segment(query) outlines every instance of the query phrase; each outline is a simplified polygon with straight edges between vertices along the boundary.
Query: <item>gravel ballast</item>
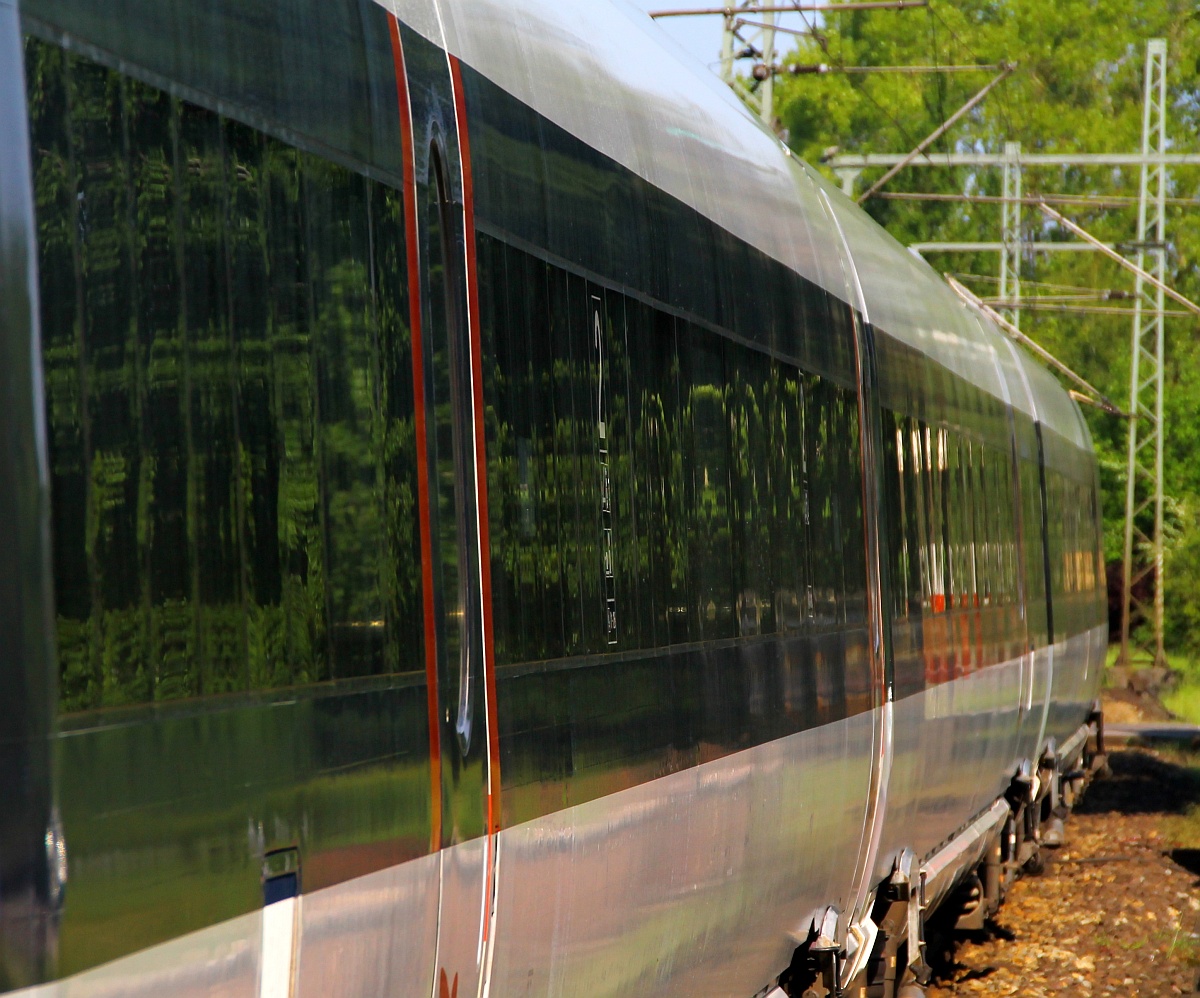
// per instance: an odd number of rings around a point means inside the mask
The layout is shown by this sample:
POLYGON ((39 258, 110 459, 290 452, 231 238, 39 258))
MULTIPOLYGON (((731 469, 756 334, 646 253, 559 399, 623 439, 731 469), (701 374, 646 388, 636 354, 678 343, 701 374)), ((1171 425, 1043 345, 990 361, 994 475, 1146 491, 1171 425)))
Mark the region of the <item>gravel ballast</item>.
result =
POLYGON ((1019 880, 985 931, 957 934, 931 941, 930 958, 937 972, 928 998, 971 996, 1108 996, 1151 998, 1196 994, 1200 970, 1200 814, 1192 812, 1200 802, 1200 756, 1132 748, 1111 754, 1112 777, 1094 782, 1067 825, 1067 843, 1057 851, 1045 850, 1045 872, 1019 880))

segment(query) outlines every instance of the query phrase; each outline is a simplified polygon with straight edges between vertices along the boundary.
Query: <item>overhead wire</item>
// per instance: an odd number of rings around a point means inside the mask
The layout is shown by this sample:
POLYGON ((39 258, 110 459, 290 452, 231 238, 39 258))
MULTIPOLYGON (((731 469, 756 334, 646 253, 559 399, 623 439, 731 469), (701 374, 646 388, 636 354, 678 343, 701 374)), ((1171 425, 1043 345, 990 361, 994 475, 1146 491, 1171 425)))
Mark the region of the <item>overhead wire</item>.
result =
MULTIPOLYGON (((1095 291, 1090 286, 1022 280, 1022 288, 1031 287, 1043 288, 1048 290, 1065 291, 1095 291)), ((953 272, 949 275, 963 281, 969 280, 995 284, 1001 283, 999 277, 993 275, 971 274, 953 272)), ((1109 291, 1117 289, 1103 289, 1109 291)))
MULTIPOLYGON (((944 123, 947 118, 945 107, 945 99, 947 83, 939 73, 935 81, 938 117, 944 123)), ((935 65, 939 65, 941 58, 935 18, 927 15, 927 23, 929 30, 931 55, 935 65)), ((948 132, 943 137, 942 148, 949 151, 951 147, 951 140, 948 132)), ((952 53, 949 54, 951 63, 956 61, 952 53)))
MULTIPOLYGON (((830 51, 827 39, 816 29, 815 20, 811 25, 801 7, 800 0, 790 0, 808 29, 811 36, 817 43, 828 59, 844 71, 846 67, 844 58, 840 55, 836 57, 830 51)), ((908 133, 898 118, 880 104, 868 91, 865 80, 856 90, 863 96, 895 126, 904 140, 911 148, 917 144, 908 133)))
MULTIPOLYGON (((949 22, 941 16, 935 8, 934 0, 930 0, 927 9, 931 17, 936 19, 954 39, 966 52, 973 62, 979 63, 983 61, 972 47, 966 43, 949 22)), ((1003 91, 999 97, 1000 112, 1007 134, 1015 134, 1012 121, 1009 115, 1008 101, 1003 91)))
POLYGON ((1074 304, 1086 304, 1090 302, 1116 301, 1133 300, 1133 295, 1118 294, 1113 296, 1098 291, 1094 293, 1047 294, 1030 295, 1017 299, 1010 296, 987 296, 982 299, 994 304, 1000 302, 1007 304, 1020 301, 1035 301, 1039 303, 1074 304))
MULTIPOLYGON (((1036 297, 1017 300, 1005 299, 981 299, 984 303, 996 308, 1018 308, 1023 311, 1043 311, 1069 315, 1078 314, 1117 316, 1123 317, 1137 314, 1134 308, 1127 307, 1057 303, 1041 303, 1036 297)), ((1163 310, 1161 314, 1165 317, 1186 317, 1192 314, 1183 310, 1163 310)))
MULTIPOLYGON (((879 192, 876 197, 897 200, 955 201, 973 203, 1016 203, 1035 206, 1045 203, 1070 205, 1082 209, 1086 208, 1107 209, 1135 206, 1139 204, 1139 198, 1131 195, 1067 194, 1043 195, 1039 194, 1005 198, 1001 195, 966 194, 910 191, 906 192, 879 192)), ((1200 207, 1200 198, 1166 197, 1164 202, 1173 206, 1200 207)))
MULTIPOLYGON (((945 110, 945 87, 940 72, 935 79, 935 90, 937 105, 937 113, 940 120, 944 123, 947 116, 945 110)), ((931 18, 927 18, 930 34, 931 56, 935 66, 940 65, 939 47, 937 37, 935 20, 931 18)), ((943 143, 943 149, 947 144, 943 143)))
MULTIPOLYGON (((846 72, 845 60, 841 54, 834 56, 824 35, 817 29, 816 18, 810 22, 799 0, 790 0, 805 27, 807 33, 818 45, 827 58, 842 72, 846 72)), ((910 148, 916 148, 918 144, 896 115, 883 105, 870 91, 864 82, 855 89, 891 123, 910 148)), ((937 113, 944 125, 946 119, 944 102, 945 85, 941 78, 941 61, 936 28, 932 18, 930 22, 931 50, 935 74, 938 78, 936 84, 937 113)), ((933 18, 940 22, 953 38, 970 53, 976 65, 982 62, 952 28, 932 7, 932 0, 927 6, 933 18)), ((932 161, 925 150, 919 154, 927 161, 932 161)), ((784 29, 791 33, 800 33, 790 29, 784 29)))
MULTIPOLYGON (((940 23, 945 30, 971 61, 978 64, 983 61, 973 47, 967 43, 935 7, 934 0, 930 0, 927 6, 928 15, 931 25, 935 22, 940 23)), ((1015 135, 1010 114, 1009 100, 1006 87, 1002 86, 997 88, 1000 92, 994 96, 992 103, 997 109, 1007 135, 1015 135)), ((952 61, 958 61, 958 53, 951 51, 952 61)))

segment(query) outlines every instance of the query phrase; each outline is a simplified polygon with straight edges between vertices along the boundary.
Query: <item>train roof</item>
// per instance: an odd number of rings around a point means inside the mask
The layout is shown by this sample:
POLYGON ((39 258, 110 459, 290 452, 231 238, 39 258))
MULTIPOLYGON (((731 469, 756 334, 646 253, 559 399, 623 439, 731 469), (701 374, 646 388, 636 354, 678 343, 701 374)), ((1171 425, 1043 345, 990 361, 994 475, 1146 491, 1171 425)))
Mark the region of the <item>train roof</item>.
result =
POLYGON ((1006 339, 988 319, 966 306, 924 260, 915 256, 751 116, 731 90, 682 51, 639 10, 623 0, 481 0, 457 0, 434 7, 426 0, 382 0, 398 17, 550 121, 743 240, 843 300, 861 305, 876 329, 933 360, 980 389, 1043 422, 1078 447, 1091 449, 1077 406, 1052 377, 1019 348, 1010 354, 1006 339), (853 257, 863 299, 860 303, 830 245, 836 245, 839 227, 853 257))
MULTIPOLYGON (((1043 422, 1075 446, 1091 449, 1077 406, 1052 377, 1017 349, 984 318, 963 304, 926 262, 914 256, 757 121, 726 86, 673 43, 643 12, 622 0, 374 0, 418 32, 463 60, 478 73, 564 131, 840 300, 861 306, 877 330, 988 394, 1043 422), (846 274, 838 245, 843 238, 853 258, 860 288, 846 274)), ((183 83, 171 89, 183 97, 211 95, 222 108, 254 125, 339 159, 346 157, 373 176, 395 184, 400 176, 398 124, 373 92, 318 99, 324 61, 342 58, 343 39, 288 35, 287 45, 254 58, 260 35, 221 36, 221 59, 206 60, 163 39, 204 33, 216 24, 205 5, 159 4, 148 8, 137 0, 115 0, 102 8, 72 0, 27 0, 21 17, 56 36, 69 24, 82 52, 107 52, 154 84, 160 76, 183 83), (290 68, 278 63, 282 51, 289 53, 290 68)), ((283 22, 259 26, 261 31, 290 31, 283 22)), ((368 43, 376 49, 388 41, 375 38, 368 43)))

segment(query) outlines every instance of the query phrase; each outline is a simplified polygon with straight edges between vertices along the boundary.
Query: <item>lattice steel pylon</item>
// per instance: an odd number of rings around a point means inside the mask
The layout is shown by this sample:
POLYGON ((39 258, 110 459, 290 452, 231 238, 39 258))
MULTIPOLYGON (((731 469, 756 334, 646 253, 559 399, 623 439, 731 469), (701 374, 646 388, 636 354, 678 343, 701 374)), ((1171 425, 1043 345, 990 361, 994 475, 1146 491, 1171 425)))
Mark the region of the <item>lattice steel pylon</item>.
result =
POLYGON ((721 79, 730 86, 758 113, 761 120, 770 128, 774 128, 774 71, 776 64, 776 13, 774 9, 762 9, 757 0, 741 0, 736 5, 731 2, 725 7, 721 51, 721 79), (743 41, 750 39, 746 50, 758 49, 757 56, 765 70, 766 75, 758 81, 757 90, 751 90, 749 85, 734 73, 734 62, 744 54, 735 51, 738 40, 743 41), (738 18, 740 13, 748 14, 759 20, 747 23, 738 18), (745 35, 739 34, 739 27, 750 27, 745 35))
POLYGON ((1005 142, 1002 187, 1002 247, 1000 258, 999 293, 1002 301, 1014 303, 1008 310, 1008 318, 1015 328, 1020 328, 1020 270, 1022 249, 1021 212, 1022 183, 1020 161, 1020 142, 1005 142))
MULTIPOLYGON (((1132 337, 1128 451, 1120 665, 1165 664, 1163 640, 1164 578, 1163 551, 1163 470, 1164 292, 1156 288, 1153 298, 1146 294, 1146 282, 1137 278, 1132 337), (1152 577, 1154 598, 1150 603, 1136 595, 1140 582, 1152 577), (1152 507, 1153 531, 1148 536, 1137 521, 1152 507), (1134 633, 1135 614, 1143 616, 1149 632, 1134 633), (1150 557, 1135 567, 1135 556, 1143 551, 1150 557)), ((1160 163, 1141 166, 1136 262, 1161 281, 1165 280, 1166 249, 1165 236, 1166 167, 1160 163)), ((1151 39, 1147 46, 1142 138, 1142 155, 1166 152, 1166 39, 1151 39)))

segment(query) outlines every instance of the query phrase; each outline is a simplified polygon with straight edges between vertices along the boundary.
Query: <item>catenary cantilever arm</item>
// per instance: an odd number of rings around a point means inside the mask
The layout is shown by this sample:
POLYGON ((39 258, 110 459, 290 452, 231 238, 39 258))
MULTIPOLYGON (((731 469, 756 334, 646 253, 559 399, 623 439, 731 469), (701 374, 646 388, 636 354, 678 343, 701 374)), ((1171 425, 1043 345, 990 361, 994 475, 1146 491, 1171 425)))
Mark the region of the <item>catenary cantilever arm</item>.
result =
POLYGON ((858 203, 862 204, 876 193, 893 177, 919 156, 934 142, 947 131, 962 117, 978 104, 998 85, 1010 75, 1017 67, 1017 63, 1004 63, 1001 72, 965 103, 952 115, 882 176, 862 195, 858 198, 858 203))
POLYGON ((1194 313, 1200 317, 1200 306, 1155 277, 1106 245, 1084 229, 1068 219, 1045 203, 1039 203, 1039 209, 1047 216, 1082 239, 1129 271, 1133 273, 1194 313))
MULTIPOLYGON (((1128 414, 1123 411, 1097 389, 1042 347, 1023 333, 1018 328, 981 300, 971 291, 947 273, 945 278, 952 289, 967 303, 985 314, 996 323, 1013 339, 1031 351, 1050 366, 1081 387, 1086 394, 1082 400, 1098 407, 1112 414, 1128 418, 1128 414)), ((1078 393, 1071 393, 1078 398, 1078 393)))

